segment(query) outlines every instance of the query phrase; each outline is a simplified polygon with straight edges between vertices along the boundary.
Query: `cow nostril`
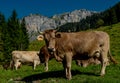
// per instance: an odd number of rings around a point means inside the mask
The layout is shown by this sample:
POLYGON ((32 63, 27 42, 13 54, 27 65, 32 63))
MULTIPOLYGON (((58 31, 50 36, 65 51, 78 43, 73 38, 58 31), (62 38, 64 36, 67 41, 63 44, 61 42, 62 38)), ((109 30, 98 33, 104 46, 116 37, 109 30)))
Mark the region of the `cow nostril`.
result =
POLYGON ((54 48, 48 48, 48 51, 53 52, 54 50, 54 48))

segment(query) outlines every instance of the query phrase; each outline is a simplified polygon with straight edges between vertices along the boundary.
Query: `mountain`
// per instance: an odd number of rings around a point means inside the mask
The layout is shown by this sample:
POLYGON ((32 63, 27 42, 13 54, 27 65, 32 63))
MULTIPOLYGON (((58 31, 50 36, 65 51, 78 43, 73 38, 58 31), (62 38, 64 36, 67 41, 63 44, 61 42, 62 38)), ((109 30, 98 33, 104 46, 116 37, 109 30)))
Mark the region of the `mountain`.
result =
POLYGON ((32 42, 33 39, 34 41, 37 35, 38 35, 40 31, 44 31, 44 30, 52 28, 52 29, 56 29, 55 28, 64 24, 74 22, 78 22, 82 19, 88 17, 86 16, 91 16, 93 14, 98 12, 93 11, 89 11, 85 9, 80 9, 82 10, 75 10, 71 12, 67 12, 62 14, 55 15, 50 18, 42 15, 36 14, 31 14, 28 16, 24 17, 26 23, 26 27, 28 31, 29 37, 32 42))

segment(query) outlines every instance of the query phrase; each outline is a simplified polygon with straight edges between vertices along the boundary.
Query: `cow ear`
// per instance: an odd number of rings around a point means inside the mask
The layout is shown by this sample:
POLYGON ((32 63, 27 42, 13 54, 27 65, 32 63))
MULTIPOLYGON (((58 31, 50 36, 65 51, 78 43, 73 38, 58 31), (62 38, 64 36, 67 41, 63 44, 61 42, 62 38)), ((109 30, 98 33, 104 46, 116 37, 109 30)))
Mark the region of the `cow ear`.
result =
POLYGON ((38 37, 37 35, 37 40, 41 41, 45 39, 44 38, 43 35, 39 35, 38 37))
POLYGON ((60 38, 61 38, 61 34, 59 33, 58 32, 55 36, 55 37, 60 38))

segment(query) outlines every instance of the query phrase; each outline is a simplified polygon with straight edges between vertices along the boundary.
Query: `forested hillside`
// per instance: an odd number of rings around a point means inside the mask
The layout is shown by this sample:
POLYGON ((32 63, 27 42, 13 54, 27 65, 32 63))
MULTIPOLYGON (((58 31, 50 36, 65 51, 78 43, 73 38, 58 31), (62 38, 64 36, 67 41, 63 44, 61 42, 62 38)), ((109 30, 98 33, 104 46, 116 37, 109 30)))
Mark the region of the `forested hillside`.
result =
POLYGON ((70 31, 73 32, 82 31, 80 30, 94 29, 99 28, 101 26, 111 25, 116 23, 120 22, 120 14, 119 16, 120 12, 120 2, 118 3, 112 7, 102 12, 93 14, 92 16, 87 16, 84 20, 83 18, 80 22, 68 23, 59 27, 57 27, 58 32, 59 31, 66 32, 70 31))
POLYGON ((0 62, 5 62, 11 60, 11 52, 14 50, 25 50, 27 49, 29 44, 29 40, 26 28, 25 27, 25 23, 23 18, 23 20, 20 24, 18 17, 17 19, 17 14, 15 10, 12 12, 12 14, 8 19, 7 21, 2 13, 0 13, 0 62))
MULTIPOLYGON (((109 35, 110 36, 111 52, 113 56, 118 62, 117 66, 111 63, 110 64, 106 69, 106 75, 102 77, 98 76, 100 71, 101 65, 91 65, 85 68, 77 66, 73 60, 72 65, 72 73, 73 77, 72 80, 69 81, 64 78, 64 75, 63 68, 62 64, 57 62, 53 59, 49 61, 49 70, 48 72, 44 72, 44 65, 41 65, 36 68, 37 69, 33 71, 31 67, 31 66, 26 65, 22 65, 22 67, 16 71, 8 70, 3 70, 3 69, 0 65, 0 74, 1 72, 0 79, 0 83, 14 83, 17 79, 17 82, 24 83, 30 83, 34 82, 43 83, 119 83, 120 81, 120 23, 116 23, 118 24, 114 24, 111 26, 103 26, 97 29, 93 29, 107 32, 109 35)), ((38 41, 34 41, 29 44, 29 50, 36 50, 40 48, 43 44, 43 42, 41 43, 38 41)))

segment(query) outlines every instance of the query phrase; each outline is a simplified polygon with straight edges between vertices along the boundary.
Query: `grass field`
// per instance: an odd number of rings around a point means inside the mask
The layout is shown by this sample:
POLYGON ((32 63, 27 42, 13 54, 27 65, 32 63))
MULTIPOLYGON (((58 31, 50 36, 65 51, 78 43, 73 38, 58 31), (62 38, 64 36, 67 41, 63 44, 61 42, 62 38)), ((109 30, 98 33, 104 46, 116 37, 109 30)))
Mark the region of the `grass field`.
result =
MULTIPOLYGON (((31 66, 25 65, 23 65, 20 69, 16 70, 18 71, 14 70, 13 71, 9 69, 10 70, 4 70, 1 65, 0 68, 0 83, 33 83, 120 83, 120 23, 110 26, 101 27, 98 29, 96 30, 101 30, 106 32, 110 35, 111 41, 110 39, 111 45, 111 51, 113 56, 119 63, 116 65, 115 65, 111 63, 109 67, 108 65, 106 69, 106 73, 104 77, 99 76, 99 74, 101 67, 100 65, 91 65, 85 68, 77 66, 75 63, 75 61, 72 62, 72 80, 67 80, 63 71, 63 68, 61 63, 55 61, 55 59, 53 59, 50 61, 49 62, 49 70, 48 72, 44 72, 44 64, 37 66, 36 70, 33 70, 31 66)), ((38 47, 34 48, 37 50, 38 49, 39 51, 38 47)), ((33 45, 37 43, 32 43, 33 45)), ((30 48, 32 48, 31 44, 30 47, 30 48)))

